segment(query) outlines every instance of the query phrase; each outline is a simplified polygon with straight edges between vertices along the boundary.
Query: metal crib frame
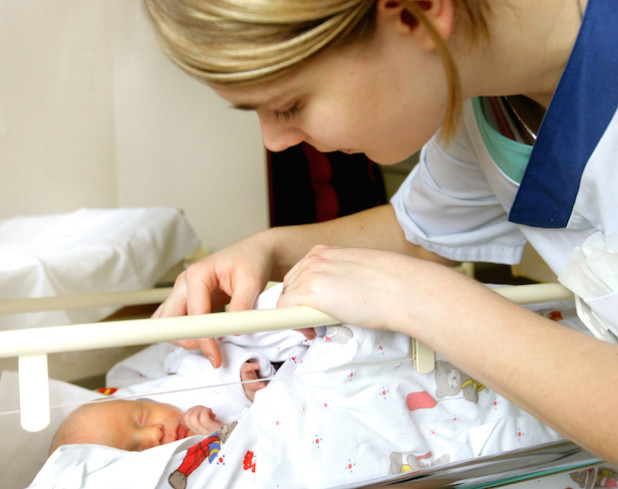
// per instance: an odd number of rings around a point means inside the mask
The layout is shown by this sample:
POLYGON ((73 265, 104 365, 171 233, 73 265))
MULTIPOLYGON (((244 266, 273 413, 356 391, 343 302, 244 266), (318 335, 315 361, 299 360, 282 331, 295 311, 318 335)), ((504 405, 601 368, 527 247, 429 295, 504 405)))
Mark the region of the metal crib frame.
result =
POLYGON ((573 443, 567 440, 506 453, 428 468, 418 472, 407 473, 392 477, 386 480, 355 487, 372 488, 382 488, 393 487, 404 489, 423 489, 456 488, 481 489, 507 486, 514 483, 546 477, 565 472, 571 472, 604 463, 599 459, 573 443))

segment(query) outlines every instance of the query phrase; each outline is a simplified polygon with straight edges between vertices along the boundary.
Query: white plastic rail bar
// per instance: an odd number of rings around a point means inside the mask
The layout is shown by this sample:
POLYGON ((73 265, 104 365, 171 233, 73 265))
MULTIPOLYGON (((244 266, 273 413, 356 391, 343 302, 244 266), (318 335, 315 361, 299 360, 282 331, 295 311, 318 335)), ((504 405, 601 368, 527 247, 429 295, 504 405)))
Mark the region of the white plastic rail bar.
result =
POLYGON ((573 300, 574 296, 570 290, 558 283, 543 283, 539 284, 533 284, 513 286, 498 287, 493 290, 506 298, 518 304, 531 304, 555 301, 564 300, 573 300))
POLYGON ((163 302, 169 295, 172 289, 170 287, 143 290, 93 294, 73 295, 49 297, 0 300, 0 315, 57 310, 68 310, 97 307, 151 304, 163 302))
MULTIPOLYGON (((212 337, 235 334, 244 334, 256 332, 340 324, 338 320, 313 308, 302 306, 285 308, 218 313, 202 315, 155 319, 143 319, 61 326, 56 326, 0 331, 0 358, 115 347, 148 344, 157 342, 202 337, 212 337)), ((517 303, 535 303, 572 298, 572 293, 560 284, 535 284, 527 285, 495 288, 496 292, 517 303)))
POLYGON ((147 344, 163 341, 238 334, 326 325, 341 324, 338 320, 305 305, 286 308, 218 313, 201 315, 154 319, 140 319, 62 326, 56 326, 0 331, 0 358, 62 352, 147 344))

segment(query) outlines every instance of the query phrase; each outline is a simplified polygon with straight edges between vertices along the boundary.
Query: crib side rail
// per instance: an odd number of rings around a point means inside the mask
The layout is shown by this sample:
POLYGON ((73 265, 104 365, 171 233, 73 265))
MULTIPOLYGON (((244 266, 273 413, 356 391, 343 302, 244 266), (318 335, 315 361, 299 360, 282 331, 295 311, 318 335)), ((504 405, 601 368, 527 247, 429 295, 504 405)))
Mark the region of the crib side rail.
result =
MULTIPOLYGON (((31 328, 0 331, 0 358, 135 345, 183 339, 252 333, 256 332, 339 324, 338 320, 313 308, 301 306, 286 308, 231 312, 157 319, 138 319, 99 323, 31 328)), ((533 284, 518 286, 500 287, 493 290, 519 304, 535 303, 572 298, 572 293, 560 284, 533 284)), ((70 307, 87 307, 91 304, 110 305, 110 301, 117 301, 121 294, 102 294, 75 300, 70 307)), ((155 297, 167 297, 157 290, 134 293, 135 297, 148 303, 155 297)), ((53 298, 32 299, 36 308, 54 305, 53 298)), ((64 301, 58 301, 55 308, 65 308, 64 301)), ((17 306, 5 306, 5 310, 15 311, 17 306)), ((127 304, 127 302, 115 302, 114 304, 127 304)), ((17 303, 22 308, 22 300, 17 303)))
MULTIPOLYGON (((285 308, 219 313, 203 315, 153 319, 142 319, 111 322, 0 331, 0 358, 19 356, 19 384, 22 427, 30 432, 44 429, 49 423, 49 394, 46 388, 48 379, 47 354, 51 353, 143 344, 184 339, 253 333, 257 332, 339 324, 338 320, 313 308, 302 306, 285 308)), ((536 284, 495 289, 496 292, 518 303, 535 303, 572 298, 571 293, 559 284, 536 284)), ((414 343, 413 350, 419 359, 414 364, 429 365, 431 361, 420 361, 419 344, 414 343)), ((431 360, 434 355, 430 349, 423 349, 423 358, 431 360)))
MULTIPOLYGON (((200 337, 208 337, 338 324, 335 318, 309 307, 296 306, 288 308, 231 312, 157 319, 137 319, 108 322, 32 328, 0 331, 0 358, 122 346, 127 346, 200 337)), ((165 299, 171 290, 167 288, 142 291, 78 296, 0 301, 0 314, 99 306, 155 303, 165 299)), ((525 304, 572 299, 572 293, 559 283, 498 287, 493 290, 516 303, 525 304)))
POLYGON ((61 352, 146 344, 164 341, 251 333, 326 325, 341 324, 337 319, 304 305, 286 308, 216 313, 202 315, 152 319, 138 319, 109 322, 9 330, 0 332, 0 358, 28 355, 36 355, 61 352))
POLYGON ((68 310, 99 307, 152 304, 163 302, 171 292, 172 287, 164 287, 144 290, 106 293, 62 296, 0 300, 0 315, 59 310, 68 310))

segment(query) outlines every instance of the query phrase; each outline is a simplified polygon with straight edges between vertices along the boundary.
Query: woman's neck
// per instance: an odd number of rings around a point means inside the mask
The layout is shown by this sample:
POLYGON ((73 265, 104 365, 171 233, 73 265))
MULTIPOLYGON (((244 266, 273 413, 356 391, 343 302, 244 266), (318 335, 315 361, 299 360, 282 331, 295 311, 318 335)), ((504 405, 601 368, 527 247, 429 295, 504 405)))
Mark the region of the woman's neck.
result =
MULTIPOLYGON (((465 98, 481 96, 524 95, 546 108, 551 100, 570 54, 581 24, 577 0, 494 0, 488 21, 490 27, 488 39, 479 39, 473 48, 465 47, 458 49, 456 44, 462 42, 463 36, 457 36, 453 43, 462 81, 462 87, 465 98)), ((585 8, 586 0, 580 0, 581 8, 585 8)))

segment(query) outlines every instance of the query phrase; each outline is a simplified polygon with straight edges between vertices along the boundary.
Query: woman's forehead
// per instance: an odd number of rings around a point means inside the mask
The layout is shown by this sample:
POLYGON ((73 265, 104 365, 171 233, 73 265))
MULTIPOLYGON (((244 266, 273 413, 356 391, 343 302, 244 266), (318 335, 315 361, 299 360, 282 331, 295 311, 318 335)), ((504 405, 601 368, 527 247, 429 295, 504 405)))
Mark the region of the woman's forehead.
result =
POLYGON ((275 78, 269 80, 240 85, 227 85, 212 83, 207 83, 219 96, 231 102, 237 108, 251 110, 255 110, 265 107, 273 107, 294 98, 305 92, 311 87, 315 86, 322 73, 327 69, 331 69, 328 61, 333 59, 330 55, 332 51, 328 49, 315 55, 298 66, 275 78))
POLYGON ((293 86, 289 81, 283 80, 274 80, 269 82, 252 85, 242 86, 232 86, 210 85, 211 88, 220 96, 231 103, 234 108, 242 110, 257 110, 272 107, 280 104, 283 100, 292 96, 293 90, 293 86))

